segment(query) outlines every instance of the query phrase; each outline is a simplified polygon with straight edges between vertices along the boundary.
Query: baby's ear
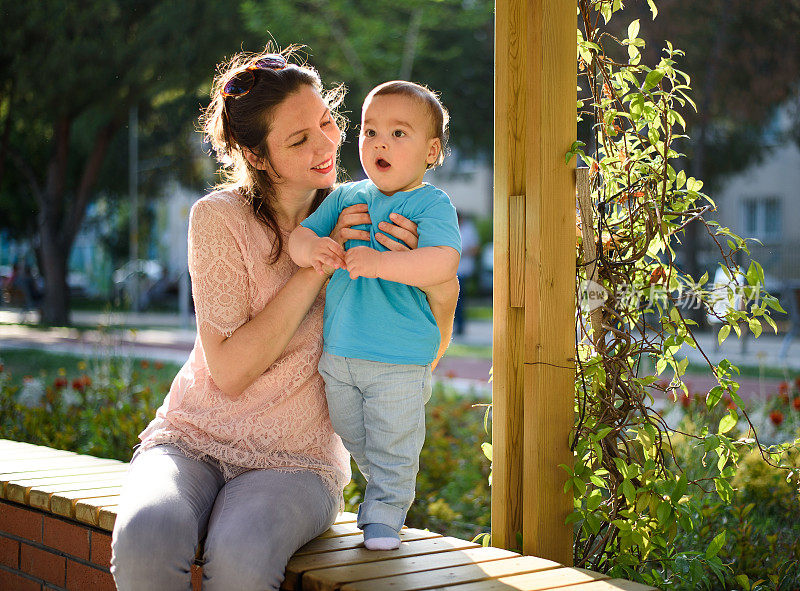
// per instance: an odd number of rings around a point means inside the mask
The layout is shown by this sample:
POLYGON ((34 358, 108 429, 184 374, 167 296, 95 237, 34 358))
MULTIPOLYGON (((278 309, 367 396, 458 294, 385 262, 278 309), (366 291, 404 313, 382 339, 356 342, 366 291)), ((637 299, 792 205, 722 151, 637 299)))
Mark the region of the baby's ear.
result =
POLYGON ((430 140, 429 146, 429 150, 428 154, 426 158, 426 163, 429 165, 433 165, 438 161, 440 153, 442 148, 441 144, 441 140, 437 137, 430 140))

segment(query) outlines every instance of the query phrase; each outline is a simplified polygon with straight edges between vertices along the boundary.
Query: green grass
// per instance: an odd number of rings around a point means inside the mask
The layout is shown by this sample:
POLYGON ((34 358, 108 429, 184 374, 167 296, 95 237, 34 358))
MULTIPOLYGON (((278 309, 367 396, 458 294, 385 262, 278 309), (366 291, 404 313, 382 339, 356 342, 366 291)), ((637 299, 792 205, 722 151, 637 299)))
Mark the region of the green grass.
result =
POLYGON ((468 306, 465 310, 466 317, 471 320, 486 320, 491 321, 493 318, 493 308, 490 306, 468 306))
POLYGON ((472 345, 455 343, 451 343, 446 352, 445 356, 452 358, 467 358, 492 359, 492 346, 472 345))

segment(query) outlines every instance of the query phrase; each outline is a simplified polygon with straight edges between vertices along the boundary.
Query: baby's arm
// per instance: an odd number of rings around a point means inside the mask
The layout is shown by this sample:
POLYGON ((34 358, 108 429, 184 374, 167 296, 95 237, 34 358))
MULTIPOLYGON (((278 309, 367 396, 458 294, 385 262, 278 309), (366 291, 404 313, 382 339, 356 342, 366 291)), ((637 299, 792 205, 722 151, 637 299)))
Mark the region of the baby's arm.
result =
POLYGON ((343 268, 345 264, 344 260, 345 252, 342 246, 334 240, 328 237, 318 237, 315 232, 300 225, 290 235, 288 243, 288 251, 290 256, 299 267, 313 267, 320 274, 326 274, 330 269, 343 268))
POLYGON ((358 277, 379 278, 421 288, 436 285, 450 280, 455 277, 460 257, 458 251, 448 246, 420 247, 412 251, 395 252, 391 251, 380 252, 368 247, 358 247, 348 250, 345 254, 346 267, 353 279, 358 277))

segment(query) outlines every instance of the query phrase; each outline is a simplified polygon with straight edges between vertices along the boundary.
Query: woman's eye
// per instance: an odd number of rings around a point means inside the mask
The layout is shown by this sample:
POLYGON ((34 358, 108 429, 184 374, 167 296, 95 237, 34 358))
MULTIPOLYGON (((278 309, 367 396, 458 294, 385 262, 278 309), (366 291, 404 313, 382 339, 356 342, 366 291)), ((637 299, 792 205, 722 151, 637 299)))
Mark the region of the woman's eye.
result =
POLYGON ((398 129, 393 132, 394 137, 401 137, 405 136, 405 132, 401 130, 398 129))
POLYGON ((305 136, 303 136, 300 140, 290 146, 291 147, 297 147, 301 145, 306 142, 307 137, 305 136))
POLYGON ((325 120, 327 121, 322 122, 321 126, 324 127, 329 125, 332 124, 332 119, 325 120))

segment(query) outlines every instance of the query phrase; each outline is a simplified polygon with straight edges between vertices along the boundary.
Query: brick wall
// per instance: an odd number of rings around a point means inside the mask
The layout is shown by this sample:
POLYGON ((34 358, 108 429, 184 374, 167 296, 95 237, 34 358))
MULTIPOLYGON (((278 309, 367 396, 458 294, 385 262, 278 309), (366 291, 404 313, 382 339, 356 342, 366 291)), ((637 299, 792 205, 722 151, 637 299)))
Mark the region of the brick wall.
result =
POLYGON ((0 589, 12 591, 72 590, 113 591, 115 587, 109 569, 111 551, 109 533, 30 508, 6 501, 0 501, 0 589))
MULTIPOLYGON (((110 571, 111 537, 108 532, 25 506, 0 499, 0 591, 115 591, 115 586, 110 571)), ((192 591, 201 591, 202 568, 195 564, 192 568, 192 591)))

